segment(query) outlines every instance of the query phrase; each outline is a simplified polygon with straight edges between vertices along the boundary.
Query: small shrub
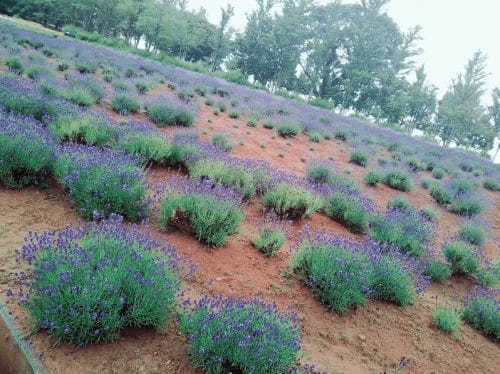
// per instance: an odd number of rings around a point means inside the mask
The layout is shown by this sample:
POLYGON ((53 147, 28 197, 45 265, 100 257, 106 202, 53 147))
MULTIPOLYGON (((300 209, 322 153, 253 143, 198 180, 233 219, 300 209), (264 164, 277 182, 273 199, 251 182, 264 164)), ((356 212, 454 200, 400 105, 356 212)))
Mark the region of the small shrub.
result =
POLYGON ((432 236, 432 229, 428 221, 417 212, 413 210, 405 210, 393 209, 383 215, 372 216, 370 223, 370 236, 375 240, 379 242, 393 245, 403 252, 408 253, 414 256, 420 256, 424 254, 426 249, 426 245, 432 236))
POLYGON ((227 152, 231 151, 233 147, 233 143, 229 140, 228 135, 224 133, 217 132, 213 134, 212 139, 212 144, 213 144, 219 148, 222 149, 227 152))
POLYGON ((458 242, 453 242, 444 246, 442 250, 445 257, 450 264, 452 269, 453 274, 473 274, 477 272, 480 266, 480 261, 479 257, 474 250, 465 243, 460 241, 456 241, 458 242))
POLYGON ((130 85, 122 81, 116 81, 112 83, 112 85, 116 92, 122 92, 120 93, 128 92, 130 89, 130 85))
POLYGON ((141 166, 140 160, 133 156, 109 149, 73 144, 61 147, 59 156, 54 165, 54 174, 68 192, 78 211, 87 219, 99 217, 108 217, 111 213, 119 214, 131 221, 140 221, 149 215, 149 202, 147 198, 148 191, 144 179, 144 171, 141 166))
POLYGON ((226 244, 229 236, 237 232, 238 228, 244 217, 242 209, 229 201, 225 201, 213 196, 196 193, 182 193, 171 193, 162 201, 160 210, 159 223, 161 228, 164 229, 169 225, 189 225, 196 236, 199 240, 209 245, 218 246, 222 246, 226 244))
POLYGON ((137 81, 136 83, 135 81, 135 86, 138 93, 138 94, 143 95, 148 91, 151 89, 151 85, 148 82, 144 81, 137 81))
POLYGON ((364 232, 368 227, 368 213, 362 202, 352 194, 338 191, 333 193, 327 200, 324 210, 327 215, 337 221, 345 225, 350 229, 356 232, 364 232))
POLYGON ((456 333, 460 328, 460 315, 456 311, 451 308, 447 307, 440 307, 433 313, 433 324, 439 329, 446 332, 452 333, 456 333))
POLYGON ((301 130, 299 126, 297 124, 289 122, 282 122, 278 124, 277 129, 278 134, 284 138, 293 137, 299 134, 301 130))
POLYGON ((472 294, 468 296, 465 306, 462 312, 464 320, 472 327, 483 332, 486 335, 496 340, 500 340, 500 304, 496 295, 492 292, 482 289, 476 289, 472 294))
POLYGON ((322 143, 324 139, 324 137, 322 133, 317 131, 312 131, 314 132, 309 133, 309 140, 316 143, 322 143))
POLYGON ((147 106, 147 114, 150 119, 156 124, 160 127, 167 126, 181 126, 188 127, 192 125, 194 121, 194 116, 192 112, 182 106, 176 105, 172 103, 166 102, 157 102, 147 106))
POLYGON ((441 205, 446 205, 451 203, 453 198, 451 192, 447 190, 447 189, 437 184, 434 184, 429 187, 431 197, 433 197, 436 202, 441 205))
POLYGON ((328 184, 332 178, 333 172, 331 167, 329 164, 320 162, 316 164, 316 162, 308 165, 306 171, 306 175, 308 180, 314 183, 321 183, 328 184))
POLYGON ((196 86, 194 90, 199 96, 205 97, 207 93, 207 88, 202 86, 196 86))
POLYGON ((47 48, 44 48, 42 51, 43 55, 45 55, 45 56, 50 58, 55 56, 57 54, 51 50, 47 48))
POLYGON ((473 195, 465 195, 467 196, 462 196, 454 200, 451 205, 450 210, 454 213, 464 216, 470 217, 476 215, 480 213, 484 210, 484 204, 482 200, 477 197, 473 195))
POLYGON ((458 233, 460 238, 464 241, 474 245, 481 245, 485 242, 486 238, 486 233, 484 229, 478 225, 471 223, 466 223, 460 227, 458 233))
POLYGON ((367 184, 371 186, 375 186, 379 183, 380 183, 384 180, 384 176, 383 172, 376 170, 372 170, 365 175, 364 179, 367 184))
POLYGON ((140 107, 140 103, 133 97, 124 93, 118 94, 114 96, 110 103, 113 110, 119 114, 124 115, 128 115, 131 113, 135 113, 139 111, 140 107))
POLYGON ((437 282, 441 282, 447 279, 451 276, 452 272, 451 267, 446 263, 435 260, 430 260, 426 266, 425 274, 429 276, 433 281, 437 282))
POLYGON ((388 201, 387 206, 387 210, 397 209, 405 211, 411 211, 413 208, 407 198, 403 196, 398 196, 393 198, 392 198, 388 201))
POLYGON ((339 129, 335 131, 334 136, 335 138, 339 140, 346 141, 348 137, 348 134, 346 130, 339 129))
POLYGON ((94 73, 96 72, 98 67, 96 63, 91 61, 78 60, 75 65, 76 70, 78 71, 82 74, 94 73))
POLYGON ((429 207, 425 207, 419 210, 419 211, 422 216, 426 219, 431 222, 435 222, 437 220, 438 216, 435 210, 429 207))
POLYGON ((475 278, 482 287, 489 288, 496 287, 500 282, 500 264, 499 260, 494 262, 488 262, 486 266, 481 266, 477 272, 474 275, 475 278))
POLYGON ((408 167, 414 172, 421 171, 426 169, 426 164, 420 160, 419 160, 415 158, 407 158, 405 162, 408 167))
POLYGON ((47 330, 56 345, 67 342, 82 346, 92 343, 110 342, 118 338, 122 329, 128 327, 157 327, 166 325, 174 310, 181 277, 178 258, 173 247, 162 249, 160 245, 144 234, 114 222, 106 222, 99 226, 89 224, 80 228, 68 228, 31 237, 22 250, 23 259, 32 264, 33 269, 30 273, 33 283, 27 296, 26 308, 38 328, 47 330))
POLYGON ((488 178, 483 181, 483 187, 489 190, 494 191, 500 191, 500 182, 492 178, 488 178))
POLYGON ((63 141, 67 140, 92 145, 102 146, 109 142, 116 133, 116 130, 113 126, 103 119, 95 116, 85 115, 80 117, 74 116, 61 116, 49 123, 48 127, 54 136, 63 141))
POLYGON ((220 297, 211 298, 205 297, 194 303, 194 308, 181 316, 181 328, 189 338, 189 352, 194 366, 202 369, 208 373, 222 373, 226 372, 243 373, 281 374, 289 371, 299 358, 300 344, 300 330, 296 323, 297 317, 289 313, 279 311, 275 305, 269 305, 256 299, 249 301, 220 297))
POLYGON ((445 173, 445 171, 443 169, 439 168, 434 168, 432 171, 432 176, 436 179, 442 179, 444 177, 445 173))
POLYGON ((33 66, 26 71, 26 75, 30 78, 34 80, 36 80, 40 78, 40 77, 44 75, 48 75, 52 72, 46 67, 42 66, 33 66))
POLYGON ((264 122, 263 127, 267 129, 273 129, 275 128, 275 124, 270 120, 264 122))
POLYGON ((137 74, 134 69, 128 68, 125 71, 125 77, 130 78, 132 78, 136 76, 137 74))
POLYGON ((281 248, 285 241, 285 235, 281 230, 270 227, 265 227, 261 229, 259 235, 252 240, 253 245, 262 252, 265 256, 269 257, 274 255, 281 248))
POLYGON ((423 178, 421 181, 421 184, 422 188, 426 189, 430 189, 432 186, 437 185, 437 183, 431 179, 427 178, 423 178))
POLYGON ((229 114, 228 114, 230 118, 234 119, 238 119, 240 117, 240 113, 237 111, 230 111, 229 114))
POLYGON ((408 172, 401 169, 391 169, 385 173, 384 178, 384 183, 390 187, 399 190, 407 192, 411 190, 412 188, 411 178, 408 172))
POLYGON ((263 201, 264 205, 273 208, 278 215, 288 217, 292 219, 306 217, 310 215, 321 208, 323 203, 319 197, 302 187, 285 183, 280 183, 266 192, 263 197, 263 201))
POLYGON ((160 164, 168 164, 171 162, 172 152, 172 146, 166 139, 154 133, 147 133, 136 131, 132 131, 119 138, 114 144, 114 148, 121 150, 127 153, 139 155, 148 161, 160 164))
POLYGON ((66 90, 65 90, 63 94, 65 98, 81 106, 91 106, 97 103, 93 95, 81 87, 72 87, 66 90))
POLYGON ((21 188, 30 185, 38 185, 44 183, 51 173, 52 166, 55 159, 55 145, 51 137, 43 127, 35 121, 29 118, 9 116, 0 120, 0 183, 8 187, 17 188, 21 188))
POLYGON ((215 104, 215 103, 214 99, 210 98, 206 98, 205 103, 205 105, 210 106, 216 105, 215 104))
POLYGON ((217 101, 217 108, 218 108, 220 112, 225 112, 227 111, 227 107, 224 103, 219 101, 218 103, 217 101))
POLYGON ((63 72, 69 69, 69 64, 65 61, 60 61, 57 65, 57 69, 58 71, 63 72))
POLYGON ((354 151, 353 153, 352 151, 350 158, 350 162, 351 162, 360 166, 365 167, 367 166, 368 162, 368 155, 364 152, 358 151, 354 151))
POLYGON ((5 64, 11 72, 15 73, 19 75, 22 75, 24 71, 24 67, 23 64, 19 58, 13 56, 9 56, 4 59, 5 64))

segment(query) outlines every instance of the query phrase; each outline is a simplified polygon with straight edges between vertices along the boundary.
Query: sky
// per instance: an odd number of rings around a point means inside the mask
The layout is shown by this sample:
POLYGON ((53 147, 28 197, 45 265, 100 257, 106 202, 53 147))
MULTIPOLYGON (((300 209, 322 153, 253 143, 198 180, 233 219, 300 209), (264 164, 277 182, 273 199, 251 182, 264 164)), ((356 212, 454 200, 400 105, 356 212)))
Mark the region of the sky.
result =
MULTIPOLYGON (((488 95, 494 87, 500 87, 500 0, 392 0, 384 9, 400 26, 404 31, 419 24, 422 28, 422 40, 419 45, 423 50, 423 54, 417 59, 417 63, 425 65, 429 81, 438 87, 440 96, 444 93, 455 76, 463 71, 466 63, 476 50, 480 49, 488 55, 488 70, 490 74, 487 80, 488 95)), ((188 0, 188 8, 193 9, 198 9, 202 6, 206 9, 210 22, 217 23, 220 17, 220 8, 232 3, 235 9, 235 14, 230 25, 243 32, 246 22, 246 13, 250 13, 256 6, 255 0, 188 0)), ((489 97, 484 96, 485 104, 489 103, 489 97)), ((345 0, 346 4, 357 0, 345 0)), ((324 3, 328 1, 324 0, 319 2, 324 3)))

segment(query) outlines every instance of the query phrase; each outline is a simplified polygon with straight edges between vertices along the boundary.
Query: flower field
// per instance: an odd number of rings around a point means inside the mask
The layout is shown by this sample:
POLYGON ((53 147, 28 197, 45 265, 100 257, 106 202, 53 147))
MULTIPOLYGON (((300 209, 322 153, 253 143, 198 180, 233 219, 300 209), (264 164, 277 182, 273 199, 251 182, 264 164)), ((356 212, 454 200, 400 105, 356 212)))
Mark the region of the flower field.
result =
POLYGON ((412 372, 495 373, 500 365, 500 212, 500 167, 475 155, 450 149, 293 100, 65 36, 27 29, 0 19, 0 292, 48 372, 103 373, 381 373, 412 372))

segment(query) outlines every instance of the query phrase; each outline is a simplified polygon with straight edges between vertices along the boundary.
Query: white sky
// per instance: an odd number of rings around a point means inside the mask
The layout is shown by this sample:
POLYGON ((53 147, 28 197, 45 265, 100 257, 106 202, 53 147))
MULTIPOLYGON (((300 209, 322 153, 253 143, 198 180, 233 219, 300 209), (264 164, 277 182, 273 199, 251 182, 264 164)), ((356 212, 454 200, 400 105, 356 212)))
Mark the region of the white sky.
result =
MULTIPOLYGON (((423 40, 419 43, 424 52, 417 62, 425 64, 429 80, 440 89, 442 95, 454 77, 463 70, 464 66, 475 50, 482 49, 488 56, 488 70, 491 74, 488 78, 488 97, 492 88, 500 86, 500 0, 393 0, 384 8, 399 25, 404 30, 417 25, 422 26, 422 34, 423 40)), ((197 9, 203 6, 206 10, 210 21, 216 24, 219 20, 221 8, 230 3, 235 7, 235 15, 232 20, 232 26, 239 30, 243 31, 246 23, 245 14, 251 12, 256 6, 255 0, 188 0, 188 8, 197 9)), ((485 97, 485 101, 490 102, 489 98, 485 97)), ((347 2, 354 2, 357 0, 348 0, 347 2)))

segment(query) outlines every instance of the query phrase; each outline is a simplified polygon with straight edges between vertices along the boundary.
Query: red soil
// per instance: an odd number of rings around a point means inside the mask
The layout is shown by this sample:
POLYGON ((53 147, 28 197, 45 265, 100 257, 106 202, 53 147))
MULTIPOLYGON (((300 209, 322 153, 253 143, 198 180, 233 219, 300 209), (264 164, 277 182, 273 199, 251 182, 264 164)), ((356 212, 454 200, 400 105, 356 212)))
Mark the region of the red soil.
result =
MULTIPOLYGON (((304 344, 303 362, 315 363, 321 369, 337 373, 498 373, 500 369, 500 346, 464 324, 458 336, 446 335, 430 325, 436 305, 459 305, 459 298, 471 289, 473 282, 465 278, 454 277, 442 284, 431 286, 411 307, 401 308, 388 303, 373 302, 343 317, 326 310, 314 297, 311 291, 287 271, 289 256, 288 248, 294 244, 293 238, 306 223, 314 228, 323 228, 345 235, 357 237, 319 212, 290 226, 290 238, 283 251, 273 258, 266 258, 249 243, 256 228, 255 222, 263 217, 263 207, 258 199, 251 199, 246 210, 247 217, 240 233, 233 236, 225 247, 211 250, 187 234, 173 229, 166 232, 161 232, 154 220, 144 228, 158 240, 174 244, 180 254, 191 257, 198 266, 197 274, 186 282, 186 294, 195 297, 203 293, 259 297, 284 307, 292 304, 301 318, 304 344)), ((163 331, 129 330, 115 343, 76 349, 68 345, 53 348, 43 331, 32 336, 35 351, 41 353, 45 364, 51 373, 198 373, 190 366, 185 339, 172 324, 163 331)), ((332 140, 318 144, 310 142, 304 134, 288 140, 275 136, 274 130, 247 127, 244 119, 232 120, 224 112, 216 116, 204 105, 195 125, 203 133, 202 137, 209 138, 214 131, 225 131, 236 144, 232 154, 243 157, 266 159, 276 166, 303 175, 307 160, 332 157, 339 171, 350 170, 350 174, 382 211, 390 198, 400 194, 385 186, 368 187, 361 181, 367 169, 349 163, 349 143, 332 140)), ((0 188, 0 288, 14 287, 12 274, 24 267, 15 262, 16 251, 28 230, 56 229, 78 221, 78 216, 57 186, 53 185, 46 191, 31 189, 16 191, 0 188)), ((456 233, 460 218, 437 206, 423 188, 416 187, 412 192, 404 193, 415 207, 431 206, 440 213, 434 245, 439 248, 446 239, 456 233)), ((483 192, 491 199, 490 209, 484 214, 490 223, 490 238, 483 248, 489 258, 499 258, 500 217, 498 213, 500 194, 483 192)), ((10 299, 9 304, 21 327, 29 332, 29 323, 22 308, 10 299)), ((156 168, 149 171, 149 181, 156 182, 180 171, 156 168)), ((376 164, 376 157, 372 154, 371 163, 376 164)), ((144 114, 137 114, 136 118, 144 118, 144 114)))

